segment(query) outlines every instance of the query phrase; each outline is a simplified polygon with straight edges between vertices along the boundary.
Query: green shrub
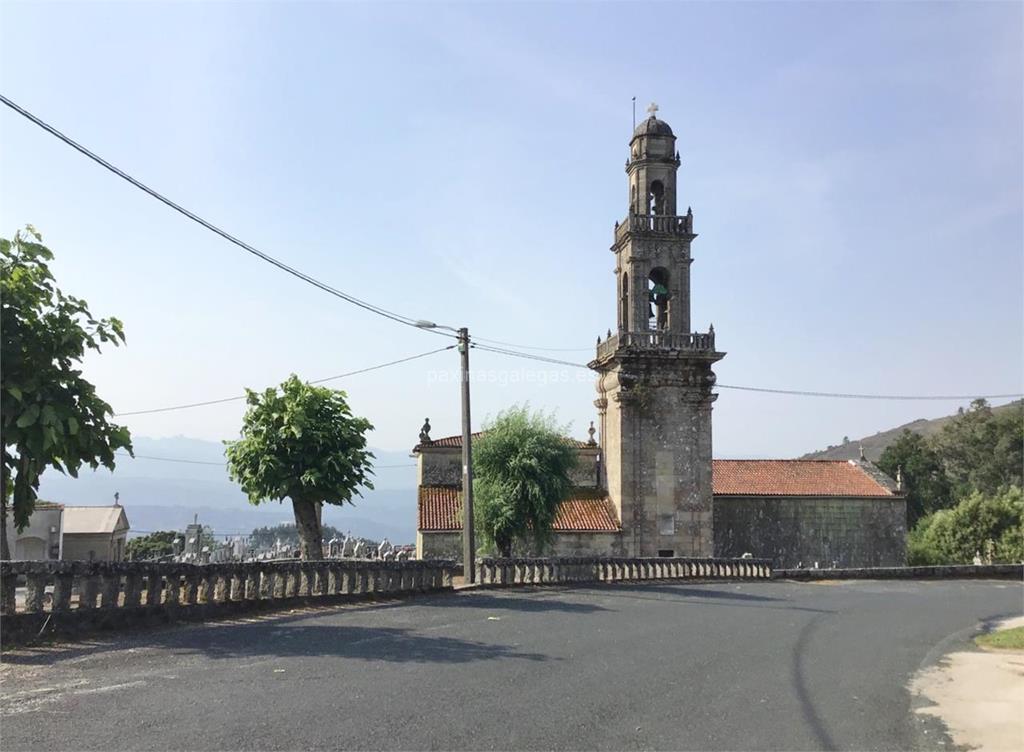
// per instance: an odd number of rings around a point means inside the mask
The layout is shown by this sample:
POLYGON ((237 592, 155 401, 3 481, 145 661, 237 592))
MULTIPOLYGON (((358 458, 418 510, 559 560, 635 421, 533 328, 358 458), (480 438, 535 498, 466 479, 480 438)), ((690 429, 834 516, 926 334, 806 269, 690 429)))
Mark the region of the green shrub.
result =
POLYGON ((1024 515, 1024 495, 1020 487, 1013 486, 992 496, 975 491, 952 509, 938 511, 921 519, 908 537, 908 563, 912 565, 971 564, 977 554, 986 562, 998 563, 1017 562, 1024 560, 1024 531, 1021 526, 1024 515))

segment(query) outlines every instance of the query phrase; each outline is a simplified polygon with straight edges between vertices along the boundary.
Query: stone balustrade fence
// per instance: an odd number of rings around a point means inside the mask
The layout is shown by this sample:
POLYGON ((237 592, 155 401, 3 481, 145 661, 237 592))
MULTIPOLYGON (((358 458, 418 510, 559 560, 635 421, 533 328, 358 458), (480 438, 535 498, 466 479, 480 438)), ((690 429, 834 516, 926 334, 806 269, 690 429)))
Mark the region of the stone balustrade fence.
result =
POLYGON ((529 584, 553 584, 579 582, 609 582, 655 580, 708 579, 728 579, 732 580, 767 579, 772 578, 771 561, 766 559, 655 558, 576 557, 549 557, 545 558, 485 558, 478 561, 479 584, 497 586, 529 584))
POLYGON ((181 612, 195 609, 214 614, 219 607, 238 610, 246 604, 264 605, 291 600, 422 592, 452 588, 456 562, 443 559, 419 561, 387 561, 379 559, 326 559, 319 561, 249 561, 195 565, 191 563, 154 563, 142 561, 0 561, 0 613, 10 627, 10 616, 49 615, 92 621, 90 615, 146 611, 181 612))

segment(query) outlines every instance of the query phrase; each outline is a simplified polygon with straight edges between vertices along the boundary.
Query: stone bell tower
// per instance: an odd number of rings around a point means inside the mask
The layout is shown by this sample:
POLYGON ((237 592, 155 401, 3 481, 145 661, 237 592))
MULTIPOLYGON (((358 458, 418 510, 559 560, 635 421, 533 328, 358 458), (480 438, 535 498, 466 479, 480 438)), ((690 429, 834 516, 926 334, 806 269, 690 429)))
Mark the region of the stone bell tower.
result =
POLYGON ((677 173, 680 163, 671 126, 656 117, 657 106, 649 107, 650 116, 634 130, 626 168, 629 186, 629 206, 626 218, 615 226, 613 250, 616 259, 617 329, 597 345, 596 358, 588 365, 598 373, 597 385, 604 482, 621 520, 623 554, 645 556, 712 556, 712 404, 715 399, 713 364, 726 354, 716 351, 713 326, 706 334, 691 331, 690 308, 691 243, 695 237, 692 210, 680 215, 677 208, 677 173))

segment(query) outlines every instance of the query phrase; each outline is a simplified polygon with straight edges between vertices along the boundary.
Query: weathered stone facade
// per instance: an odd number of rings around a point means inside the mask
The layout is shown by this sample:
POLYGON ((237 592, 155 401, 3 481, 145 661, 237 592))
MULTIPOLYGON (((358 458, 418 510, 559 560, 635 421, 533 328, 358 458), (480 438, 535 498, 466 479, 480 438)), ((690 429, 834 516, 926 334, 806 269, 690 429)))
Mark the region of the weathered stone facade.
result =
POLYGON ((714 517, 715 539, 715 556, 737 557, 747 553, 769 559, 775 568, 817 567, 896 567, 906 565, 906 513, 904 500, 887 498, 787 497, 773 498, 720 496, 715 499, 714 517))
POLYGON ((680 162, 670 126, 652 116, 634 131, 627 166, 630 202, 626 219, 615 227, 614 244, 618 319, 616 333, 598 343, 596 359, 589 366, 599 373, 597 384, 604 485, 622 520, 624 552, 633 556, 711 556, 713 547, 711 412, 715 379, 711 366, 725 355, 715 350, 714 332, 690 332, 690 248, 694 238, 692 210, 678 216, 676 175, 680 162))

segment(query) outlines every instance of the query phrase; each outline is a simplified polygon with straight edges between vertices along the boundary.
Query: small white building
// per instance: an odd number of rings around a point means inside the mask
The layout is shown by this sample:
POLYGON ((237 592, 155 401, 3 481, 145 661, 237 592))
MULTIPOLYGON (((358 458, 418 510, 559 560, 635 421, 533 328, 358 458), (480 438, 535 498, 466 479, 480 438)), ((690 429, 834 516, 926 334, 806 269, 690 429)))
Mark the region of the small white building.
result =
POLYGON ((61 549, 63 510, 62 505, 45 501, 36 501, 34 513, 30 516, 28 526, 20 532, 16 530, 12 514, 8 514, 6 532, 9 552, 14 560, 59 560, 62 555, 61 549))
POLYGON ((106 506, 69 506, 38 500, 27 527, 18 533, 9 515, 7 531, 8 545, 12 558, 16 560, 55 560, 120 561, 124 559, 127 534, 130 528, 124 509, 120 505, 106 506))
POLYGON ((79 506, 64 506, 62 558, 66 560, 105 561, 124 561, 127 534, 130 526, 123 508, 116 504, 112 506, 93 507, 79 506))

